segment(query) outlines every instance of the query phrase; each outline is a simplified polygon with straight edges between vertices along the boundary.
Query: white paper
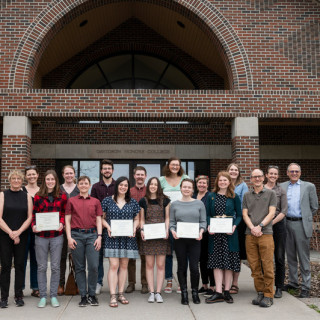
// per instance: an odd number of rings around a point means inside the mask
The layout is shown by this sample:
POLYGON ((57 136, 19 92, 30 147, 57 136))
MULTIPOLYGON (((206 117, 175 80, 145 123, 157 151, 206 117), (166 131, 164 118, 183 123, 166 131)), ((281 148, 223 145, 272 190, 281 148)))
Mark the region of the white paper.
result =
POLYGON ((168 196, 171 201, 171 203, 177 200, 181 200, 182 196, 181 192, 179 191, 167 191, 163 193, 167 196, 168 196))
POLYGON ((226 218, 210 218, 210 232, 215 233, 232 233, 233 225, 233 218, 229 217, 224 217, 226 218))
POLYGON ((39 212, 41 213, 36 213, 36 226, 37 230, 41 231, 45 231, 58 230, 60 226, 59 213, 60 212, 39 212))
POLYGON ((144 236, 145 240, 158 239, 162 239, 166 238, 166 232, 165 223, 155 223, 153 224, 144 224, 143 229, 144 227, 144 236))
POLYGON ((115 237, 118 236, 133 236, 133 220, 111 220, 111 236, 115 237))
POLYGON ((180 238, 191 238, 195 239, 199 238, 199 223, 180 222, 177 222, 177 237, 180 238))

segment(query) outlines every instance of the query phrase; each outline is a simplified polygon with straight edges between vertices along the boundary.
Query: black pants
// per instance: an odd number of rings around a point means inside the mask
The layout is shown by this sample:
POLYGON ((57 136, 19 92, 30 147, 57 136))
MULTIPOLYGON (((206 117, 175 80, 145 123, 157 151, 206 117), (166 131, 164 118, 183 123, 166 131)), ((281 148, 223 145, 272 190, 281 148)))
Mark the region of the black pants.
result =
POLYGON ((9 235, 1 231, 0 237, 0 241, 1 267, 1 277, 0 281, 1 293, 1 300, 7 300, 9 295, 10 279, 11 275, 12 261, 12 257, 14 257, 15 283, 14 292, 15 290, 15 297, 22 297, 22 290, 24 282, 25 275, 24 268, 25 254, 27 243, 28 235, 27 231, 20 234, 20 244, 15 245, 13 240, 9 236, 9 235))
POLYGON ((274 249, 275 265, 275 285, 277 288, 281 288, 284 286, 285 272, 285 255, 286 233, 285 222, 286 221, 282 220, 274 225, 273 226, 273 234, 275 250, 274 249))
POLYGON ((210 279, 210 286, 213 287, 215 286, 215 282, 213 272, 213 270, 207 268, 208 258, 208 232, 203 232, 203 237, 201 241, 201 245, 200 264, 200 270, 202 282, 204 284, 208 284, 210 279))
POLYGON ((174 245, 177 258, 178 266, 178 278, 181 290, 187 290, 187 276, 186 272, 188 263, 189 260, 190 275, 191 279, 191 288, 197 290, 199 285, 199 264, 201 244, 200 241, 193 239, 189 239, 182 238, 175 240, 174 245))

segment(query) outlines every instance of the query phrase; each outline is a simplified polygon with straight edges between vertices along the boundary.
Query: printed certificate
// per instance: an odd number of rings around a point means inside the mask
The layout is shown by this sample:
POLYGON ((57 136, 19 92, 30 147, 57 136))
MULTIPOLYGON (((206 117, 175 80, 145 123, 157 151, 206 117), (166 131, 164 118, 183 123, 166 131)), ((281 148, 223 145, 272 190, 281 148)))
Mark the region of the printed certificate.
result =
POLYGON ((145 240, 158 239, 162 239, 166 238, 166 232, 165 223, 155 223, 153 224, 144 224, 143 229, 144 227, 144 236, 145 240))
POLYGON ((232 233, 233 225, 233 218, 231 217, 219 217, 215 218, 210 218, 210 232, 215 233, 232 233))
POLYGON ((195 239, 199 238, 199 223, 181 222, 177 222, 177 237, 180 238, 191 238, 195 239))
POLYGON ((177 200, 181 200, 182 196, 181 192, 179 191, 168 191, 163 193, 167 196, 168 196, 171 201, 171 203, 177 200))
POLYGON ((133 236, 133 220, 111 220, 111 236, 115 237, 118 236, 133 236))
POLYGON ((36 213, 36 226, 37 230, 41 231, 45 231, 58 230, 60 226, 59 212, 39 212, 41 213, 36 213))

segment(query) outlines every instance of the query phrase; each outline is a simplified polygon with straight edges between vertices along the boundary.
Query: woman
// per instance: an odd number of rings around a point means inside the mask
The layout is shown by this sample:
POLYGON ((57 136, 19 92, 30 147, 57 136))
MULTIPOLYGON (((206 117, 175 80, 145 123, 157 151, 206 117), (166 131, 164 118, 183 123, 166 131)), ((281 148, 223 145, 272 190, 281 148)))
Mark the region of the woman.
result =
POLYGON ((65 222, 69 248, 72 249, 72 256, 75 266, 76 280, 81 296, 80 307, 84 307, 88 304, 96 307, 99 303, 95 295, 95 291, 98 275, 99 255, 99 251, 101 247, 102 229, 102 224, 101 217, 103 214, 100 201, 94 197, 90 197, 88 193, 91 186, 90 178, 86 176, 81 176, 78 180, 78 187, 80 194, 69 199, 66 208, 65 222), (88 266, 88 290, 87 290, 86 267, 86 258, 88 266))
POLYGON ((47 298, 47 273, 48 253, 50 252, 51 275, 50 288, 51 307, 59 307, 59 303, 57 299, 57 294, 60 272, 60 261, 63 242, 63 232, 65 217, 65 209, 67 201, 67 197, 66 194, 61 192, 57 175, 54 170, 47 170, 45 174, 39 191, 35 196, 34 201, 32 223, 32 229, 35 234, 36 232, 35 247, 36 255, 38 266, 38 280, 40 295, 40 300, 38 304, 38 308, 43 308, 46 306, 47 298), (36 219, 36 214, 44 214, 47 212, 59 212, 59 227, 55 230, 43 231, 37 230, 36 219))
MULTIPOLYGON (((205 297, 210 297, 214 292, 214 288, 215 284, 214 281, 213 270, 209 270, 207 264, 208 266, 208 233, 204 231, 201 243, 200 266, 200 270, 202 281, 202 286, 198 292, 200 294, 204 294, 205 297), (210 288, 208 285, 209 281, 210 279, 210 288)), ((193 196, 193 198, 200 200, 206 205, 207 198, 209 193, 208 189, 209 185, 209 180, 208 176, 203 175, 199 175, 196 179, 196 183, 197 191, 193 196)))
POLYGON ((209 253, 208 260, 208 269, 214 269, 214 274, 216 287, 216 291, 211 297, 206 299, 206 303, 224 302, 233 303, 233 299, 229 293, 233 272, 240 272, 240 261, 238 236, 236 228, 239 224, 242 218, 241 203, 239 196, 234 191, 234 187, 230 175, 226 172, 223 171, 218 173, 214 186, 213 192, 208 195, 207 206, 208 213, 207 217, 208 225, 210 224, 210 218, 223 215, 232 217, 233 221, 232 232, 227 234, 223 233, 210 233, 210 227, 208 227, 209 235, 209 245, 208 249, 209 253), (225 287, 224 294, 222 294, 222 287, 223 279, 225 279, 225 287))
POLYGON ((169 224, 169 207, 170 199, 165 196, 161 188, 159 179, 155 177, 148 180, 146 191, 146 196, 139 201, 141 209, 140 217, 141 235, 143 241, 140 246, 140 255, 145 255, 146 261, 146 276, 150 293, 148 300, 151 303, 155 302, 162 303, 163 299, 161 295, 161 291, 165 274, 165 256, 170 253, 170 244, 168 240, 169 224), (165 223, 166 233, 165 239, 161 239, 145 240, 144 235, 144 224, 165 223), (157 291, 154 290, 154 270, 155 260, 157 265, 157 291))
MULTIPOLYGON (((60 187, 61 191, 66 193, 68 199, 76 196, 79 194, 79 190, 76 184, 75 183, 75 171, 74 167, 70 165, 65 165, 62 170, 62 174, 64 181, 64 182, 60 187)), ((60 263, 60 277, 58 289, 58 295, 60 296, 64 294, 65 278, 68 249, 68 242, 67 237, 65 231, 63 233, 64 242, 63 243, 61 258, 60 263)))
POLYGON ((9 292, 12 261, 12 256, 14 257, 15 275, 15 284, 14 288, 15 294, 15 304, 19 307, 24 305, 22 289, 24 281, 24 262, 28 236, 28 228, 31 222, 32 216, 32 201, 31 196, 22 191, 22 185, 24 177, 23 173, 18 170, 13 170, 9 173, 8 180, 10 184, 10 188, 0 193, 0 246, 1 268, 1 277, 0 281, 1 291, 1 297, 0 308, 7 308, 9 292))
MULTIPOLYGON (((168 161, 164 168, 163 167, 163 172, 164 176, 161 176, 159 180, 160 180, 161 186, 165 195, 167 195, 171 201, 171 203, 176 200, 181 199, 182 195, 180 189, 181 182, 186 178, 190 178, 184 174, 184 171, 181 165, 181 160, 176 157, 171 157, 168 161)), ((165 279, 168 281, 164 290, 165 293, 172 293, 172 281, 173 277, 172 273, 173 263, 173 258, 172 254, 173 248, 173 239, 171 234, 169 234, 171 246, 171 253, 166 256, 165 275, 165 279)), ((178 288, 176 293, 181 293, 180 288, 178 288)))
POLYGON ((275 271, 275 281, 276 291, 274 297, 277 298, 282 298, 282 289, 284 285, 285 273, 285 254, 286 232, 285 221, 284 219, 287 213, 288 209, 287 197, 286 193, 280 186, 277 182, 279 175, 279 170, 278 166, 268 166, 266 175, 267 183, 263 186, 266 188, 275 191, 277 198, 277 206, 275 216, 272 222, 273 227, 273 231, 274 245, 275 246, 274 253, 276 270, 275 271))
POLYGON ((130 197, 130 184, 127 177, 120 177, 116 180, 115 187, 115 194, 111 197, 106 197, 101 203, 103 211, 106 215, 104 220, 102 221, 103 227, 107 229, 108 233, 104 235, 104 256, 109 258, 109 263, 108 280, 110 291, 110 307, 118 307, 117 300, 122 304, 128 304, 129 302, 123 294, 124 287, 126 281, 129 258, 134 259, 140 258, 139 257, 137 242, 135 236, 136 229, 139 224, 139 215, 140 208, 138 202, 134 199, 130 197), (116 237, 112 237, 111 230, 111 220, 133 220, 133 237, 126 236, 116 237), (116 291, 118 285, 118 296, 117 298, 116 291))
MULTIPOLYGON (((31 225, 30 224, 28 235, 28 239, 25 257, 25 275, 26 273, 26 269, 29 252, 30 252, 30 286, 32 291, 31 296, 38 297, 40 296, 39 292, 37 274, 37 263, 35 253, 35 235, 32 231, 31 225)), ((37 183, 39 176, 39 172, 36 166, 32 165, 25 168, 25 178, 27 182, 27 185, 22 187, 22 190, 27 193, 31 196, 33 202, 35 195, 39 190, 37 183)), ((24 279, 24 283, 23 288, 25 288, 25 276, 24 279)))
POLYGON ((194 191, 194 181, 186 177, 181 184, 181 188, 182 198, 172 203, 170 207, 170 230, 175 240, 174 244, 178 265, 178 272, 177 272, 179 284, 181 289, 181 304, 185 305, 189 305, 187 287, 187 264, 189 260, 190 275, 191 279, 192 297, 194 304, 199 304, 200 300, 198 295, 199 277, 199 270, 198 263, 199 265, 201 243, 200 242, 203 233, 206 228, 206 210, 202 201, 192 198, 194 191), (199 237, 195 239, 187 238, 179 238, 177 234, 177 222, 199 223, 199 237))
MULTIPOLYGON (((239 197, 241 201, 241 208, 244 195, 248 191, 248 187, 246 183, 242 179, 239 166, 235 163, 231 163, 227 168, 227 172, 229 173, 232 182, 235 187, 234 191, 239 197)), ((240 260, 247 260, 246 252, 245 243, 245 235, 246 225, 244 221, 245 220, 241 220, 237 228, 240 252, 240 260)), ((233 271, 232 284, 230 290, 230 294, 237 294, 239 290, 238 282, 239 280, 240 272, 234 272, 233 271)), ((241 263, 240 265, 240 270, 241 272, 241 263)))

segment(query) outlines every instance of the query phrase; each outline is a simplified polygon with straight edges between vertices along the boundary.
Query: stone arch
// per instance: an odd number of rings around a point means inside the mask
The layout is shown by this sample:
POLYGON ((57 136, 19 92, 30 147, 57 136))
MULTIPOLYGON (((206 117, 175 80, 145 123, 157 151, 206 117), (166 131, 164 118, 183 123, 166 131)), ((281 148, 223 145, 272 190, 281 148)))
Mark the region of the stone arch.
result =
MULTIPOLYGON (((106 5, 105 0, 77 0, 73 1, 67 0, 55 0, 45 8, 28 27, 20 41, 15 54, 10 71, 9 88, 20 88, 31 89, 39 62, 44 51, 55 35, 67 24, 77 16, 97 7, 106 5)), ((178 0, 170 2, 163 0, 145 0, 146 3, 151 3, 160 5, 180 13, 199 26, 216 45, 225 63, 227 70, 230 88, 236 90, 253 90, 253 84, 249 61, 245 49, 236 33, 231 26, 227 19, 207 0, 178 0)), ((129 2, 135 0, 112 0, 108 3, 115 2, 129 2)))

